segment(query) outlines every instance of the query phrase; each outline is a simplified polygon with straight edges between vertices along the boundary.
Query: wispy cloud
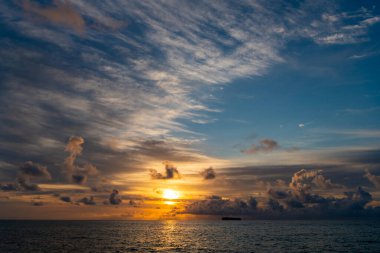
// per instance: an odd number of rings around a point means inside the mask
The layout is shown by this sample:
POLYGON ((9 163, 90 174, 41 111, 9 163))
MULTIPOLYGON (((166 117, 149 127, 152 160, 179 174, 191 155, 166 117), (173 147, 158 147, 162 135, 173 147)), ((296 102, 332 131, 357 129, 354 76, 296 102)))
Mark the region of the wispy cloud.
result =
POLYGON ((35 3, 28 0, 23 0, 22 3, 25 12, 30 13, 36 14, 52 22, 70 27, 80 33, 84 33, 85 22, 81 15, 69 4, 69 2, 64 1, 54 0, 52 6, 41 6, 35 3))
POLYGON ((312 27, 317 28, 322 28, 321 33, 312 36, 317 43, 324 44, 350 44, 363 42, 369 40, 367 35, 369 27, 380 21, 379 16, 374 16, 372 11, 365 8, 360 9, 355 11, 349 12, 344 12, 333 14, 327 12, 322 15, 322 21, 327 21, 324 23, 316 20, 312 23, 312 27))
POLYGON ((312 131, 314 132, 332 135, 343 136, 349 138, 379 138, 380 136, 380 130, 374 129, 313 129, 312 131))
POLYGON ((380 110, 380 107, 370 107, 366 108, 348 108, 343 110, 344 112, 349 113, 358 113, 358 114, 362 113, 366 113, 375 112, 380 110))

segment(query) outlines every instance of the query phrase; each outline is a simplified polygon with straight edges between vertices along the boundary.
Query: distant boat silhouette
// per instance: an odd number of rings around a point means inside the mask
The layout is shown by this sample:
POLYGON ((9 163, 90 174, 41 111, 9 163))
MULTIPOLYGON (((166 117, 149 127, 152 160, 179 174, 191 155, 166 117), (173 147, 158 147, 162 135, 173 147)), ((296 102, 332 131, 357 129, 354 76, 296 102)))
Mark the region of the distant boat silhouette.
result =
POLYGON ((243 220, 239 217, 222 217, 221 220, 243 220))

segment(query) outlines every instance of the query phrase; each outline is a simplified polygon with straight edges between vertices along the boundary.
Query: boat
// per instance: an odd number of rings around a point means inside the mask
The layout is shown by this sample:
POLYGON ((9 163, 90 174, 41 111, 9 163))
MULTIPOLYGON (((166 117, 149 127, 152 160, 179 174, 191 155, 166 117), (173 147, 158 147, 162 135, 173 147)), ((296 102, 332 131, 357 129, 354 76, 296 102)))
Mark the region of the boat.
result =
POLYGON ((243 220, 239 217, 222 217, 221 220, 243 220))

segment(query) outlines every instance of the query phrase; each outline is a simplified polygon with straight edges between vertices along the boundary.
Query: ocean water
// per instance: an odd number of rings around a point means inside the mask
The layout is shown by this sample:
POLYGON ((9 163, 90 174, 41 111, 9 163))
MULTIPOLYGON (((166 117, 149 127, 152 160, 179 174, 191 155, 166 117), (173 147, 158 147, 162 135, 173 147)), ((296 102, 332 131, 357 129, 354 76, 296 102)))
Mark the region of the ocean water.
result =
POLYGON ((0 221, 0 253, 47 252, 93 252, 97 253, 116 252, 380 252, 380 221, 369 220, 361 221, 357 220, 351 221, 257 221, 211 221, 0 221))

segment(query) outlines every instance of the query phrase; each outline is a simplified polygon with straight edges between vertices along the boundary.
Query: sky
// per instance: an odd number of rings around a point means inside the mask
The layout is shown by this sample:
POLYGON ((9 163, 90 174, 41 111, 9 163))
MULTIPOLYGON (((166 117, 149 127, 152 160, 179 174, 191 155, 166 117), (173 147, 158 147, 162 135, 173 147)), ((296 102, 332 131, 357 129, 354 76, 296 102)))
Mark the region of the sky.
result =
POLYGON ((169 1, 147 1, 16 0, 0 2, 0 204, 0 219, 217 219, 224 214, 254 219, 343 218, 372 217, 380 214, 380 74, 380 3, 376 1, 169 1))

